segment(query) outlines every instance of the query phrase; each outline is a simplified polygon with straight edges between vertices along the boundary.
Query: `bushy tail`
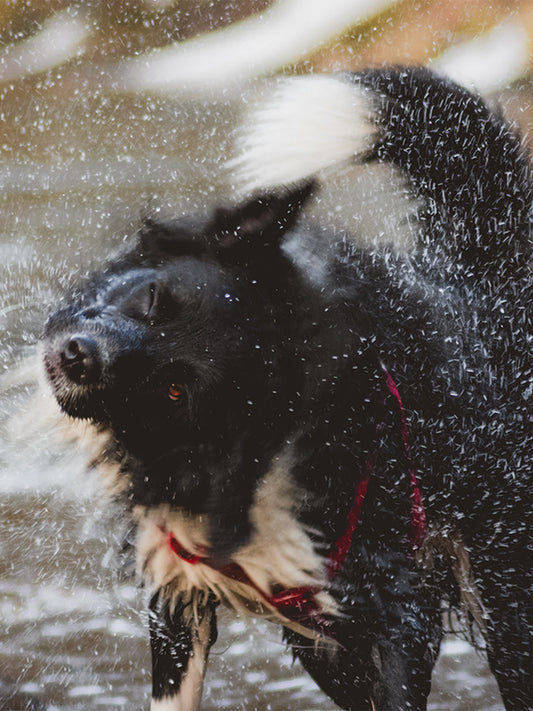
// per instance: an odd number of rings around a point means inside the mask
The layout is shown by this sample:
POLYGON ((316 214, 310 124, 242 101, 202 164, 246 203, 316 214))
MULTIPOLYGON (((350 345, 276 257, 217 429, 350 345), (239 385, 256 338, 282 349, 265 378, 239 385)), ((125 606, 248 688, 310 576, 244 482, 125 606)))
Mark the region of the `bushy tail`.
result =
POLYGON ((421 224, 421 247, 440 252, 479 276, 503 275, 516 266, 525 266, 530 258, 532 246, 530 236, 533 194, 529 158, 518 135, 510 129, 500 114, 490 110, 482 100, 461 87, 422 68, 392 68, 384 70, 369 70, 356 74, 306 76, 283 80, 273 98, 252 116, 242 140, 242 156, 238 162, 241 178, 251 190, 297 181, 345 161, 377 161, 393 164, 404 173, 415 198, 422 199, 421 224))

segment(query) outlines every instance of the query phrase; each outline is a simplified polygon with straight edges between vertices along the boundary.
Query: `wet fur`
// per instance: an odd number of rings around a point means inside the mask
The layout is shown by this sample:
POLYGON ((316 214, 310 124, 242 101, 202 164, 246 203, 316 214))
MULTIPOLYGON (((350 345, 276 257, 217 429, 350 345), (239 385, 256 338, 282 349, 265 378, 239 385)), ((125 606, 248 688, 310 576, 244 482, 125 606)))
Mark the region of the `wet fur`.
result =
POLYGON ((532 381, 531 181, 529 159, 518 136, 478 98, 423 69, 392 69, 321 80, 308 91, 295 91, 296 105, 277 111, 293 94, 290 83, 267 111, 258 139, 248 136, 240 170, 250 185, 260 186, 264 160, 267 183, 296 181, 284 189, 271 188, 234 207, 222 207, 209 216, 146 222, 137 243, 85 283, 46 324, 45 367, 59 404, 72 417, 90 419, 106 443, 99 458, 114 475, 117 497, 136 524, 138 569, 152 589, 151 629, 154 670, 154 708, 198 709, 205 660, 215 637, 215 612, 219 601, 284 622, 250 587, 221 577, 216 570, 182 561, 167 546, 170 530, 193 552, 207 550, 221 565, 237 561, 264 592, 314 584, 335 643, 308 643, 309 630, 285 624, 285 638, 323 689, 344 709, 425 709, 441 635, 441 602, 465 602, 487 635, 490 661, 508 710, 532 709, 533 576, 531 562, 532 381), (297 224, 301 208, 318 186, 308 173, 355 157, 356 161, 391 164, 406 177, 405 208, 416 242, 407 255, 383 244, 368 249, 349 236, 297 224), (420 481, 430 529, 422 550, 414 551, 409 542, 412 487, 397 403, 383 387, 383 364, 397 383, 407 416, 411 450, 420 481), (326 557, 344 531, 354 492, 370 459, 372 471, 362 514, 343 568, 331 581, 326 574, 326 557), (276 158, 275 140, 277 115, 296 122, 276 158), (312 142, 313 131, 298 131, 315 106, 310 126, 324 126, 320 142, 312 142), (89 348, 85 364, 76 361, 73 344, 89 348), (328 131, 332 131, 335 146, 329 161, 328 131), (304 144, 290 150, 300 135, 304 144))

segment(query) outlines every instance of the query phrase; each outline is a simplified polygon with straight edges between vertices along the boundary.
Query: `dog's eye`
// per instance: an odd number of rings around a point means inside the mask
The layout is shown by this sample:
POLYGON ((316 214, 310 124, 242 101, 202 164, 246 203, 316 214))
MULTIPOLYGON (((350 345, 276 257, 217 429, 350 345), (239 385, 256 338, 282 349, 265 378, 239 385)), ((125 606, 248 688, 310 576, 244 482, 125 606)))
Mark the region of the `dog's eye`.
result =
POLYGON ((157 311, 159 299, 158 286, 155 282, 149 283, 146 304, 146 316, 147 320, 152 321, 156 318, 157 311))
POLYGON ((182 396, 182 387, 173 383, 168 386, 168 396, 170 400, 175 401, 179 401, 182 396))

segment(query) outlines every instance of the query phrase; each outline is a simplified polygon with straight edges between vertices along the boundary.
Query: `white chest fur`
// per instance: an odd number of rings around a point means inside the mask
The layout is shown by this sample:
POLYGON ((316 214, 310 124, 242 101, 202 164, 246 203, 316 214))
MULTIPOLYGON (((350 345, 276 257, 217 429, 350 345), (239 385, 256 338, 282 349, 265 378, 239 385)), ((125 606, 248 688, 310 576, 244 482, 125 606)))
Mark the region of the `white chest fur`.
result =
POLYGON ((171 595, 187 592, 194 596, 194 590, 209 590, 221 601, 239 611, 271 618, 287 624, 287 620, 265 601, 265 596, 270 596, 274 588, 288 589, 307 586, 320 589, 314 598, 325 613, 335 614, 336 606, 331 596, 323 590, 326 581, 323 557, 318 554, 308 533, 296 518, 294 512, 298 494, 290 476, 290 455, 286 454, 277 458, 256 491, 250 513, 253 532, 250 542, 235 553, 232 560, 243 570, 255 587, 236 580, 202 562, 191 563, 179 557, 169 545, 169 535, 173 535, 190 554, 204 557, 207 549, 207 518, 164 506, 149 508, 138 506, 134 512, 138 525, 137 558, 139 572, 150 587, 157 588, 168 586, 171 595))

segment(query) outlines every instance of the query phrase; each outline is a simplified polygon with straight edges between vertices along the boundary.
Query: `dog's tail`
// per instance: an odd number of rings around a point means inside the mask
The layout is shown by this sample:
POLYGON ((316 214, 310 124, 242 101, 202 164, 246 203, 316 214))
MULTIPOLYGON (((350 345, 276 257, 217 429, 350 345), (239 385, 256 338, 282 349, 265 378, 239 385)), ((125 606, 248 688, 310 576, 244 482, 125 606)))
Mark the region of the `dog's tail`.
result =
POLYGON ((240 178, 249 189, 265 188, 297 181, 347 161, 369 162, 374 161, 393 164, 405 175, 416 204, 425 206, 419 211, 420 247, 428 253, 438 252, 473 274, 493 277, 507 273, 511 267, 526 265, 532 255, 531 230, 533 194, 529 158, 519 136, 507 124, 499 113, 491 111, 482 100, 461 87, 422 68, 391 68, 351 74, 296 77, 282 80, 274 97, 252 115, 242 139, 242 156, 237 162, 240 178))

